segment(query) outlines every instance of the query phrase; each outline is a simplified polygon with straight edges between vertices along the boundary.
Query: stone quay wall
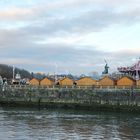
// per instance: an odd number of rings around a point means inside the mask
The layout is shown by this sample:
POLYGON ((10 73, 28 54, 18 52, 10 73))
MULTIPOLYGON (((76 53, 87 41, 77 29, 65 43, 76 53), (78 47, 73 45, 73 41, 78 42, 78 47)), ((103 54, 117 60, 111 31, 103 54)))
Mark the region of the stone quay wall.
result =
POLYGON ((140 89, 138 88, 122 88, 120 89, 112 87, 103 88, 87 87, 39 87, 27 86, 23 86, 17 85, 19 86, 12 86, 8 85, 6 86, 1 86, 0 89, 0 104, 3 105, 14 105, 19 106, 17 105, 30 106, 35 106, 40 108, 43 107, 64 107, 77 108, 96 109, 100 109, 107 110, 105 109, 114 110, 121 110, 136 111, 140 111, 140 89))

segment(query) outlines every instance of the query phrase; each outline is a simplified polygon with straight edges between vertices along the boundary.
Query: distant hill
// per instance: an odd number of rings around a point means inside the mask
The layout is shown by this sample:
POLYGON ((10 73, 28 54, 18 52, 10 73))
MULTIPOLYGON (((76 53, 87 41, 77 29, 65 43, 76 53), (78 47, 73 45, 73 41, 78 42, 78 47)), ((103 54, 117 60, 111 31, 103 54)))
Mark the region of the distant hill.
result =
MULTIPOLYGON (((4 79, 4 77, 8 79, 12 79, 13 75, 13 67, 5 64, 0 64, 0 74, 4 79)), ((26 70, 23 69, 15 68, 15 74, 18 73, 21 75, 21 78, 31 78, 32 77, 30 72, 26 70)))

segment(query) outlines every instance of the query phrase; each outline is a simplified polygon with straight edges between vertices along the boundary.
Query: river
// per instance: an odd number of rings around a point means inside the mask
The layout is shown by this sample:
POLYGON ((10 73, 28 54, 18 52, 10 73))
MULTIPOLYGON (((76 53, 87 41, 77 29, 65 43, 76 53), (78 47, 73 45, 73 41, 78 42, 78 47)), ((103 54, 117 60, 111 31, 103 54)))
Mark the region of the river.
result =
POLYGON ((84 111, 74 110, 52 109, 42 109, 42 110, 21 108, 4 108, 0 107, 0 139, 3 140, 95 140, 136 140, 140 139, 140 114, 120 113, 103 112, 95 111, 84 111))

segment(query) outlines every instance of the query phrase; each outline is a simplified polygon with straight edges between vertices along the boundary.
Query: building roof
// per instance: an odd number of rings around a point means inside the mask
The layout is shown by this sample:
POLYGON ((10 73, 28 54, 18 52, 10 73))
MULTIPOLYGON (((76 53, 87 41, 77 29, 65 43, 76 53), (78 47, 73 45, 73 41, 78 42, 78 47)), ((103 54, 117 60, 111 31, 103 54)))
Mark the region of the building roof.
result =
POLYGON ((75 81, 78 81, 85 78, 87 78, 97 81, 91 77, 87 76, 83 77, 81 77, 75 81))
POLYGON ((68 77, 64 77, 64 78, 58 80, 58 81, 62 81, 66 79, 68 79, 74 81, 72 79, 68 77))
POLYGON ((109 76, 105 76, 98 80, 99 81, 100 81, 106 78, 111 79, 109 80, 115 81, 115 79, 109 76))
POLYGON ((129 78, 127 79, 131 80, 135 82, 136 80, 131 77, 128 76, 124 76, 120 78, 116 81, 118 81, 124 78, 129 78))

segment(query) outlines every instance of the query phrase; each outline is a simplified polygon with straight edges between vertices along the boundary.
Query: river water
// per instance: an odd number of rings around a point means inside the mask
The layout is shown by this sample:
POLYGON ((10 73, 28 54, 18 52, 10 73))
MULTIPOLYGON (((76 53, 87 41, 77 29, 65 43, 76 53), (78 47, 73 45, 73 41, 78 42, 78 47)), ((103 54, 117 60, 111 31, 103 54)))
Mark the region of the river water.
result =
POLYGON ((103 112, 91 111, 65 110, 59 109, 45 109, 40 111, 36 109, 6 108, 0 108, 0 140, 95 140, 140 140, 140 114, 120 113, 103 112))

